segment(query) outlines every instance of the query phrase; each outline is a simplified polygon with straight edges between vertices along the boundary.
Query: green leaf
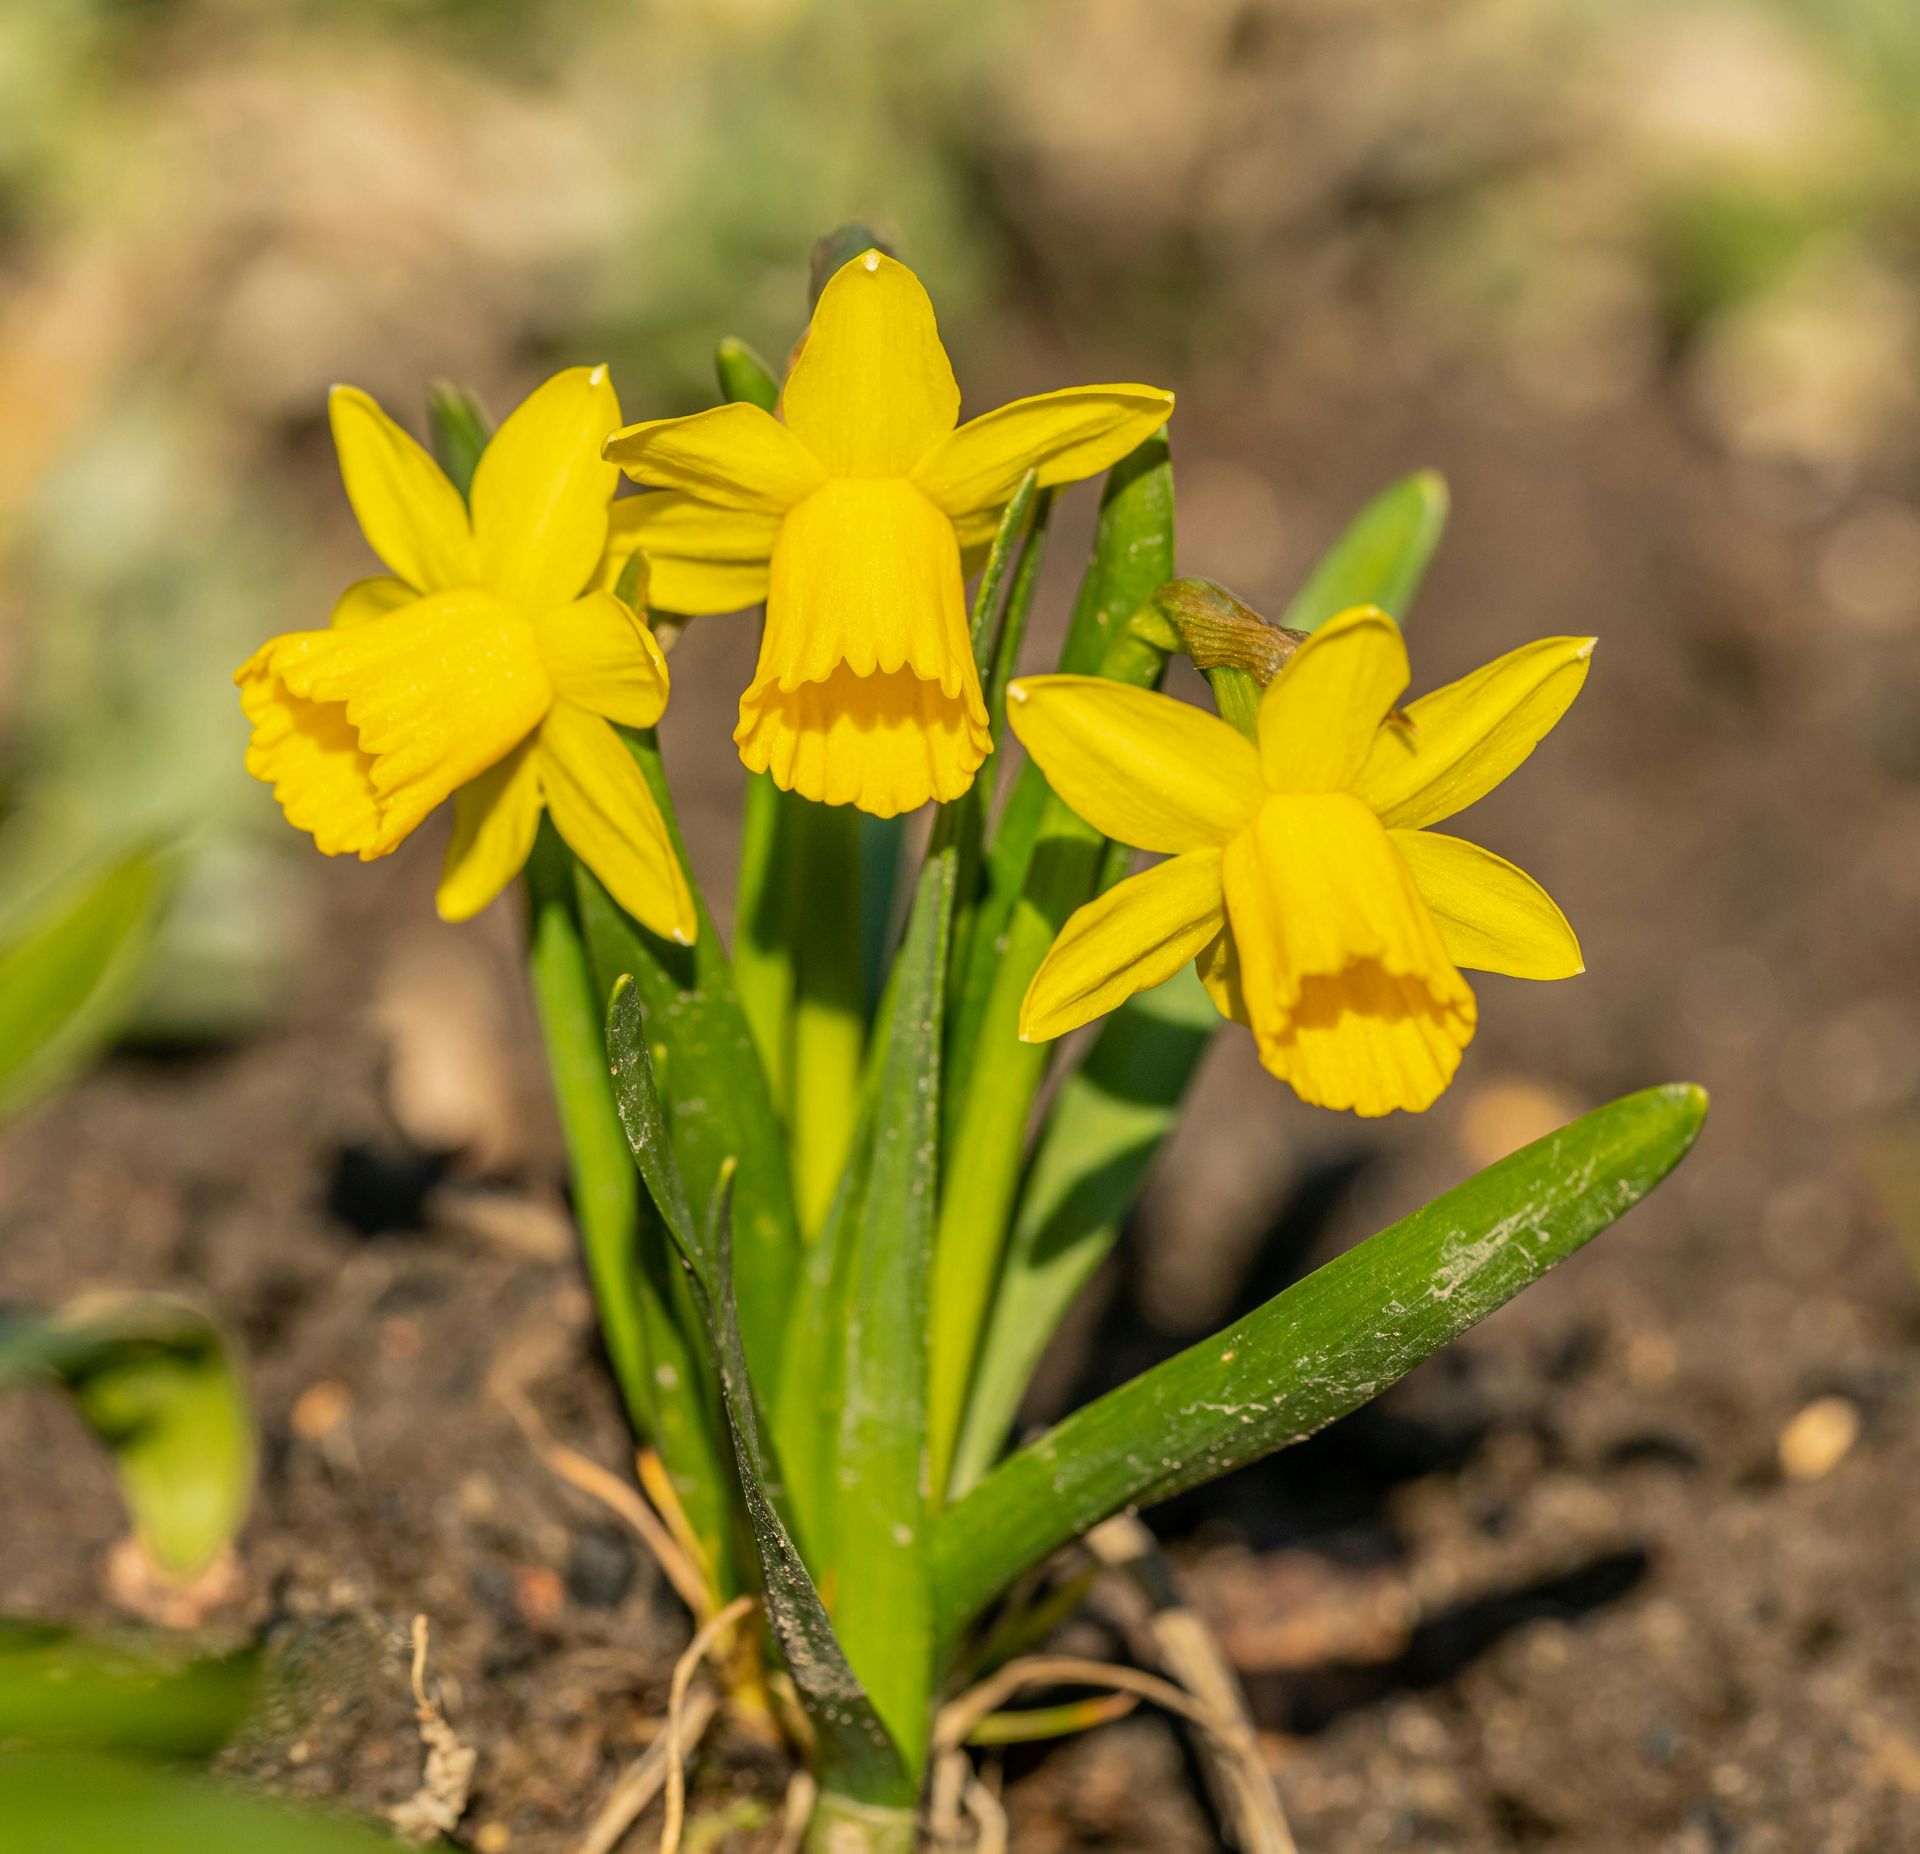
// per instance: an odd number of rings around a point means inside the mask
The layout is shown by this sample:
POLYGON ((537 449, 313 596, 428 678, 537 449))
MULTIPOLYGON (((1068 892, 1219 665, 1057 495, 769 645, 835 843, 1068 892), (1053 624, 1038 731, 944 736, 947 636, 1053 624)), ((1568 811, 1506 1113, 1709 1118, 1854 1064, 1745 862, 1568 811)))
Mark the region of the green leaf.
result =
POLYGON ((1221 1018, 1191 967, 1163 985, 1130 999, 1104 1024, 1081 1065, 1062 1085, 1023 1184, 989 1324, 982 1342, 953 1476, 953 1497, 963 1494, 992 1467, 1039 1358, 1077 1296, 1114 1245, 1163 1141, 1174 1125, 1180 1102, 1221 1018))
POLYGON ((774 411, 780 392, 780 384, 770 365, 747 343, 738 337, 725 337, 717 344, 715 358, 716 373, 723 398, 728 402, 753 404, 770 413, 774 411))
POLYGON ((113 1454, 120 1486, 141 1545, 157 1567, 173 1578, 188 1579, 209 1566, 231 1542, 244 1519, 252 1493, 255 1447, 251 1407, 232 1348, 207 1316, 186 1302, 158 1294, 88 1297, 42 1319, 16 1313, 0 1317, 0 1389, 31 1381, 53 1382, 68 1393, 95 1434, 113 1454))
MULTIPOLYGON (((936 1244, 930 1418, 933 1488, 944 1494, 1017 1186, 1031 1109, 1051 1057, 1050 1046, 1022 1044, 1016 1035, 1021 1002, 1030 980, 1068 916, 1096 893, 1107 870, 1107 841, 1053 795, 1036 766, 1022 766, 988 857, 986 890, 974 912, 961 990, 950 1029, 949 1085, 959 1093, 947 1119, 943 1196, 936 1244)), ((1172 471, 1163 437, 1143 443, 1109 475, 1092 554, 1063 656, 1063 670, 1093 669, 1115 680, 1151 685, 1163 670, 1165 655, 1130 633, 1126 620, 1173 571, 1172 471)))
POLYGON ((493 423, 475 393, 443 380, 430 385, 427 392, 428 421, 434 455, 464 499, 470 496, 473 474, 492 434, 493 423))
POLYGON ((949 812, 943 814, 921 873, 899 958, 864 1183, 847 1261, 839 1433, 834 1485, 838 1626, 850 1656, 915 1774, 928 1738, 933 1658, 926 1463, 928 1302, 938 1169, 940 1054, 955 860, 949 812))
POLYGON ((766 1451, 733 1291, 728 1178, 719 1180, 705 1225, 697 1225, 675 1154, 649 1051, 647 1025, 636 987, 623 983, 615 988, 607 1020, 607 1044, 620 1116, 635 1163, 681 1256, 717 1362, 742 1493, 760 1559, 768 1620, 818 1741, 817 1769, 823 1784, 876 1803, 910 1803, 915 1789, 897 1750, 845 1655, 822 1601, 777 1507, 778 1476, 766 1451))
POLYGON ((0 1619, 0 1746, 111 1750, 170 1757, 211 1758, 238 1727, 254 1695, 259 1660, 251 1649, 215 1657, 197 1653, 178 1637, 147 1635, 84 1635, 59 1626, 0 1619))
POLYGON ((529 970, 568 1158, 575 1218, 607 1356, 634 1429, 657 1448, 694 1533, 708 1552, 722 1598, 739 1588, 730 1564, 727 1472, 703 1354, 690 1343, 691 1322, 679 1311, 686 1294, 664 1230, 642 1195, 614 1102, 605 1049, 604 1016, 592 978, 576 909, 573 858, 550 825, 543 825, 526 872, 530 905, 529 970))
POLYGON ((143 850, 119 860, 77 888, 66 887, 11 922, 0 956, 0 1119, 15 1112, 68 1077, 110 1040, 131 1004, 150 948, 166 888, 157 856, 143 850))
POLYGON ((1420 471, 1399 480, 1369 502, 1325 554, 1289 606, 1280 622, 1290 628, 1310 632, 1339 612, 1362 604, 1375 604, 1402 623, 1444 529, 1449 508, 1445 480, 1435 471, 1420 471))
POLYGON ((1077 1412, 1010 1458, 940 1519, 934 1538, 942 1634, 947 1640, 1024 1570, 1121 1508, 1150 1505, 1309 1436, 1376 1395, 1603 1230, 1655 1186, 1688 1151, 1704 1117, 1707 1097, 1695 1086, 1676 1084, 1625 1097, 1532 1144, 1322 1267, 1245 1319, 1077 1412))
POLYGON ((36 1751, 0 1754, 0 1815, 7 1854, 384 1854, 393 1854, 402 1844, 370 1826, 264 1802, 173 1768, 98 1753, 36 1751))
MULTIPOLYGON (((801 1247, 783 1137, 721 938, 696 888, 698 935, 692 948, 672 945, 630 920, 583 864, 575 866, 579 912, 598 998, 607 998, 616 977, 632 976, 656 1047, 672 1053, 663 1081, 678 1164, 700 1202, 710 1197, 728 1160, 736 1166, 736 1268, 748 1355, 762 1380, 775 1382, 787 1304, 801 1247)), ((649 781, 684 865, 687 859, 652 734, 625 736, 649 781)))

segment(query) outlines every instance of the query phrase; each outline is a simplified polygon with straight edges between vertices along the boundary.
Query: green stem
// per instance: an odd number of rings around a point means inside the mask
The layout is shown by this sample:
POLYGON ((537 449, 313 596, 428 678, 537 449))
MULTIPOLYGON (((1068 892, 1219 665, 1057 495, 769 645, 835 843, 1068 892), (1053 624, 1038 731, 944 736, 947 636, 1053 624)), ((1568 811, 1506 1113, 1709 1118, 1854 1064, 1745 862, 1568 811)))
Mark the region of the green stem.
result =
POLYGON ((795 1196, 802 1229, 810 1240, 818 1232, 830 1208, 854 1135, 866 1031, 864 977, 857 921, 861 874, 861 816, 854 808, 801 802, 790 816, 793 865, 788 880, 788 935, 795 952, 794 997, 788 1116, 795 1196))
POLYGON ((780 791, 765 772, 750 777, 743 812, 733 951, 734 983, 757 1049, 775 1107, 783 1116, 789 1111, 792 1018, 795 977, 793 954, 786 930, 791 848, 790 814, 804 802, 780 791))
POLYGON ((657 1445, 691 1525, 708 1552, 724 1591, 737 1586, 728 1566, 726 1513, 718 1442, 704 1400, 705 1374, 672 1304, 679 1274, 664 1254, 664 1240, 649 1208, 641 1204, 637 1178, 615 1106, 608 1074, 602 1021, 573 895, 571 856, 550 829, 543 828, 525 875, 530 907, 529 970, 568 1156, 583 1258, 610 1364, 634 1430, 657 1445))
MULTIPOLYGON (((1051 1045, 1022 1043, 1017 1032, 1026 987, 1070 914, 1099 891, 1107 860, 1108 840, 1049 793, 1043 809, 1025 886, 996 945, 996 959, 974 1042, 976 1056, 943 1171, 945 1183, 935 1253, 929 1416, 932 1485, 944 1498, 978 1347, 998 1274, 1024 1158, 1027 1124, 1052 1053, 1051 1045)), ((1110 679, 1147 687, 1156 680, 1166 660, 1160 652, 1121 631, 1106 649, 1099 672, 1110 679)))

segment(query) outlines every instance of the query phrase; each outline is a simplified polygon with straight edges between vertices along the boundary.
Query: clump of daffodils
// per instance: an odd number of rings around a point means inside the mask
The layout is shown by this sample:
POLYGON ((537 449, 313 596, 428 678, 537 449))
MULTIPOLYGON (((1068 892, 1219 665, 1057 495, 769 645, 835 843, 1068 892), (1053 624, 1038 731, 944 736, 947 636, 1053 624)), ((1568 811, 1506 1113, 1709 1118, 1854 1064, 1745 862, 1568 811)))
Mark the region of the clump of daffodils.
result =
MULTIPOLYGON (((1606 1226, 1685 1154, 1705 1105, 1697 1089, 1655 1088, 1600 1109, 1403 1219, 1218 1335, 1011 1451, 1007 1432, 1040 1352, 1112 1244, 1210 1038, 1224 1021, 1249 1029, 1263 1065, 1305 1102, 1366 1116, 1429 1108, 1455 1078, 1480 1017, 1465 971, 1556 981, 1583 970, 1575 933, 1541 886, 1492 852, 1435 829, 1516 771, 1579 694, 1594 640, 1548 636, 1401 707, 1412 673, 1400 627, 1445 513, 1432 478, 1395 485, 1340 538, 1277 629, 1228 599, 1199 629, 1174 573, 1170 392, 1134 383, 1046 391, 967 420, 926 291, 903 263, 861 247, 827 279, 783 378, 729 343, 726 404, 626 425, 604 366, 559 373, 490 432, 466 481, 353 388, 335 389, 331 417, 346 494, 383 572, 346 589, 327 623, 273 637, 237 672, 251 771, 324 854, 383 858, 450 804, 439 912, 464 921, 525 875, 530 958, 607 1355, 640 1440, 661 1550, 743 1712, 777 1721, 819 1782, 814 1854, 906 1854, 924 1797, 968 1795, 967 1726, 1036 1674, 1001 1647, 1059 1607, 1044 1567, 1099 1522, 1282 1447, 1356 1406, 1606 1226), (646 601, 677 621, 755 609, 761 647, 733 735, 750 780, 732 944, 712 932, 680 844, 657 744, 671 682, 646 601), (1057 672, 1013 676, 1060 489, 1105 473, 1095 541, 1057 672), (1209 670, 1218 714, 1157 691, 1176 650, 1209 670), (902 814, 940 807, 912 857, 902 814)), ((1277 1810, 1261 1775, 1236 1806, 1277 1810)), ((997 1712, 991 1737, 1019 1737, 1020 1714, 997 1712)), ((1279 1844, 1253 1819, 1242 1844, 1279 1844)))

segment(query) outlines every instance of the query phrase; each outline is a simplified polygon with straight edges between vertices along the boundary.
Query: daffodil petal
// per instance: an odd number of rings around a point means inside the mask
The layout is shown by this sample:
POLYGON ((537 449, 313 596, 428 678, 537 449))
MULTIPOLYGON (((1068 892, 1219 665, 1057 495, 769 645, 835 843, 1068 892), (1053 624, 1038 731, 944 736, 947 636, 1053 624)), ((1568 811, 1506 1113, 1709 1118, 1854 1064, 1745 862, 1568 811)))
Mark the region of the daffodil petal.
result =
POLYGON ((735 739, 749 769, 771 771, 776 783, 820 802, 851 804, 882 817, 960 795, 990 751, 990 727, 973 656, 953 524, 910 484, 894 480, 832 482, 790 512, 782 525, 772 563, 766 622, 755 678, 742 698, 735 739))
POLYGON ((290 694, 270 666, 278 638, 267 645, 236 673, 243 708, 253 727, 244 765, 250 775, 269 785, 289 824, 312 835, 317 849, 328 855, 355 854, 368 861, 394 847, 381 842, 381 803, 372 783, 373 757, 362 750, 342 704, 313 702, 290 694))
POLYGON ((421 596, 402 580, 388 576, 377 576, 358 581, 348 586, 335 603, 329 623, 334 628, 345 628, 375 617, 385 616, 421 596))
POLYGON ((453 792, 503 757, 539 724, 554 696, 530 624, 476 588, 432 594, 398 611, 343 630, 300 632, 275 640, 263 654, 266 668, 288 694, 316 704, 341 704, 363 752, 372 756, 371 781, 381 812, 380 846, 389 849, 453 792))
POLYGON ((1428 831, 1393 829, 1388 834, 1412 872, 1451 959, 1459 967, 1536 980, 1565 979, 1585 971, 1579 943, 1564 914, 1538 882, 1511 863, 1472 842, 1428 831))
POLYGON ((647 779, 610 723, 571 703, 560 700, 542 724, 539 737, 540 780, 547 808, 562 837, 627 913, 654 932, 682 944, 691 944, 697 935, 697 918, 690 889, 647 779))
POLYGON ((1566 711, 1585 683, 1595 642, 1592 638, 1554 637, 1523 645, 1463 678, 1419 698, 1407 709, 1408 726, 1381 729, 1352 788, 1392 827, 1417 828, 1446 819, 1477 801, 1517 769, 1566 711))
POLYGON ((1196 974, 1222 1016, 1231 1021, 1251 1027, 1251 1020, 1241 983, 1238 959, 1230 929, 1223 926, 1222 931, 1195 957, 1196 974))
POLYGON ((827 474, 820 459, 785 425, 758 407, 740 401, 681 418, 652 421, 623 428, 608 440, 603 453, 635 482, 686 493, 720 508, 780 514, 822 485, 827 474))
POLYGON ((1036 469, 1040 488, 1077 481, 1109 468, 1165 423, 1173 408, 1173 395, 1158 388, 1128 384, 1075 387, 1020 399, 967 422, 938 443, 912 468, 912 478, 933 501, 955 517, 1004 506, 1029 468, 1036 469))
POLYGON ((1298 794, 1342 792, 1350 786, 1364 765, 1378 729, 1409 680, 1410 671, 1403 641, 1394 621, 1373 607, 1358 607, 1335 616, 1305 641, 1273 679, 1262 700, 1258 723, 1260 756, 1267 785, 1274 792, 1298 794))
POLYGON ((1311 1102, 1368 1116, 1430 1106, 1450 1081, 1478 1018, 1473 996, 1452 961, 1408 867, 1370 811, 1348 794, 1273 797, 1224 854, 1223 884, 1239 988, 1263 1064, 1311 1102))
POLYGON ((452 923, 468 920, 490 905, 522 870, 534 843, 542 808, 536 737, 530 737, 505 758, 459 790, 454 797, 454 823, 435 900, 441 918, 452 923))
POLYGON ((620 425, 620 409, 607 367, 566 369, 541 385, 496 429, 478 461, 471 488, 472 525, 483 581, 498 596, 532 613, 563 603, 581 591, 599 562, 606 542, 609 504, 618 480, 617 468, 601 458, 602 445, 620 425))
POLYGON ((666 660, 650 630, 621 599, 608 592, 594 592, 542 616, 534 625, 540 655, 557 694, 595 714, 628 726, 651 727, 664 711, 670 691, 666 660))
POLYGON ((1030 983, 1022 1007, 1019 1031, 1022 1041, 1035 1042, 1053 1039, 1114 1009, 1129 996, 1165 981, 1220 933, 1224 917, 1220 850, 1214 847, 1176 856, 1122 881, 1072 914, 1030 983))
POLYGON ((465 504, 458 491, 426 450, 386 414, 372 397, 359 389, 337 385, 329 395, 329 418, 345 491, 364 535, 372 549, 397 577, 422 594, 477 582, 477 559, 465 504))
POLYGON ((633 551, 643 551, 650 571, 649 600, 657 606, 690 616, 738 610, 765 599, 771 556, 782 518, 772 512, 723 509, 681 492, 651 492, 614 502, 605 558, 594 583, 611 590, 633 551))
POLYGON ((1256 750, 1237 730, 1205 710, 1159 693, 1089 676, 1061 674, 1019 678, 1008 687, 1007 716, 1013 732, 1066 804, 1105 835, 1143 850, 1176 852, 1223 845, 1249 823, 1264 796, 1256 750))
POLYGON ((925 288, 910 269, 874 249, 843 264, 822 290, 799 355, 787 379, 780 402, 783 419, 835 477, 903 476, 955 425, 961 400, 925 288))

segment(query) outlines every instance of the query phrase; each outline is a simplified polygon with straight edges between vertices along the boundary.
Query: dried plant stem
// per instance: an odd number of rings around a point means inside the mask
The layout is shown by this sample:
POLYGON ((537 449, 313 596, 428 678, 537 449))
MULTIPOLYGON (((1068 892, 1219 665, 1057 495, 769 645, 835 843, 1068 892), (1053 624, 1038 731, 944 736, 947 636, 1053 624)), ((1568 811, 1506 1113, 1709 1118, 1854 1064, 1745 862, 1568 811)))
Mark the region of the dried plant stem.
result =
POLYGON ((630 1526, 658 1562, 665 1576, 698 1622, 707 1620, 713 1613, 713 1599, 707 1583, 671 1531, 641 1493, 610 1470, 556 1441, 519 1386, 496 1379, 492 1389, 544 1464, 559 1477, 607 1507, 630 1526))
MULTIPOLYGON (((664 1734, 621 1773, 578 1849, 578 1854, 610 1854, 668 1781, 669 1743, 664 1734)), ((694 1749, 720 1707, 718 1695, 704 1686, 690 1693, 682 1718, 681 1756, 694 1749)))
POLYGON ((666 1746, 666 1800, 660 1854, 677 1854, 684 1822, 685 1794, 685 1717, 691 1681, 713 1645, 759 1604, 756 1597, 745 1595, 738 1597, 703 1623, 676 1664, 670 1683, 666 1746))
POLYGON ((1216 1805, 1243 1854, 1298 1854, 1278 1796, 1261 1754, 1239 1682, 1220 1644, 1199 1616, 1179 1601, 1169 1568, 1150 1531, 1137 1519, 1123 1514, 1103 1523, 1087 1536, 1087 1546, 1101 1563, 1123 1574, 1135 1594, 1139 1614, 1132 1621, 1166 1668, 1200 1701, 1208 1715, 1196 1748, 1216 1805))

